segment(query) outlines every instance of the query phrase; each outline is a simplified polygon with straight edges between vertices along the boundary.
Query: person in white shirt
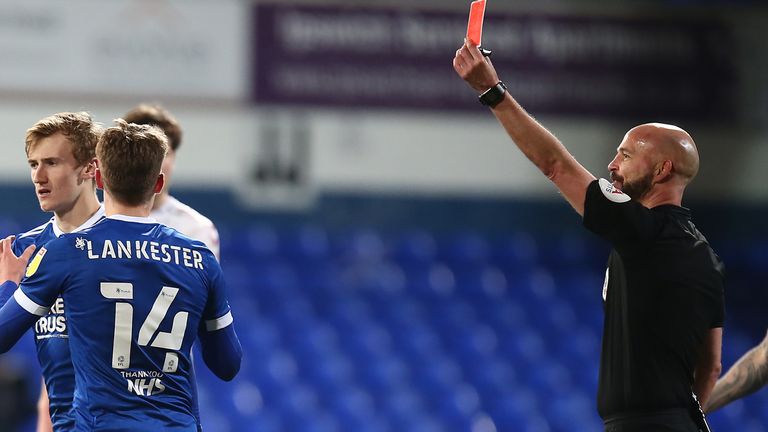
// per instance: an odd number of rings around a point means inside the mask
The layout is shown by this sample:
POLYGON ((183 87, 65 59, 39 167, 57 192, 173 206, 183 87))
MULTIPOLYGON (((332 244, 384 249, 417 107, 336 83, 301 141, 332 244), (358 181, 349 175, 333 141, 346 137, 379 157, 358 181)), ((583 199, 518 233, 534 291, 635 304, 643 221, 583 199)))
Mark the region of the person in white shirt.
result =
POLYGON ((125 114, 122 118, 129 123, 152 125, 157 126, 165 132, 169 142, 169 151, 163 162, 162 168, 166 181, 166 185, 162 192, 156 196, 150 217, 161 223, 171 227, 194 239, 203 241, 219 260, 219 236, 216 228, 212 221, 187 205, 181 202, 169 194, 168 186, 171 182, 175 161, 176 153, 182 142, 182 130, 176 119, 166 110, 158 105, 140 104, 125 114))

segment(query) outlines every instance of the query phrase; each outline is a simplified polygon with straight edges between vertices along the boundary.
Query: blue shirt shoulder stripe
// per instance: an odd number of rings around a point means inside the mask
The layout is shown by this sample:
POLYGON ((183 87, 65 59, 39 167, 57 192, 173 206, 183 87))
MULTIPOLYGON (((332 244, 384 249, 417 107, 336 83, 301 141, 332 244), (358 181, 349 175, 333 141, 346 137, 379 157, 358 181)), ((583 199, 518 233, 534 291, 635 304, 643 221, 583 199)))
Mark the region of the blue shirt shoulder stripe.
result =
POLYGON ((17 235, 17 239, 19 239, 31 236, 37 235, 41 233, 52 223, 53 219, 52 219, 47 222, 24 233, 17 235))

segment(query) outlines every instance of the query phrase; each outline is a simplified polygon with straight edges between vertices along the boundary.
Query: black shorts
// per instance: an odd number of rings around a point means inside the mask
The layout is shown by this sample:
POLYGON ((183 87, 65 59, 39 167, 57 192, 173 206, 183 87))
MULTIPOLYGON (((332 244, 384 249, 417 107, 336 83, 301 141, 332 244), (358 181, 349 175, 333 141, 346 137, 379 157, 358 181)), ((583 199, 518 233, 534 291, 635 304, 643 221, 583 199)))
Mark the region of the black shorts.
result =
POLYGON ((680 409, 675 409, 643 414, 628 414, 612 416, 604 420, 605 428, 605 432, 701 432, 699 428, 686 410, 680 409))

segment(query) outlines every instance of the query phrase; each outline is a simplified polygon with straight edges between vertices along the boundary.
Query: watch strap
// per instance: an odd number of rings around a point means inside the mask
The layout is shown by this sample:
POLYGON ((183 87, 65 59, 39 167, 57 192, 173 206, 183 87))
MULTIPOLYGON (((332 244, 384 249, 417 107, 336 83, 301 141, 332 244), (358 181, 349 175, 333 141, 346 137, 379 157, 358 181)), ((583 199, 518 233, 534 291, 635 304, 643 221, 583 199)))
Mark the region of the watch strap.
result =
POLYGON ((481 104, 493 108, 495 107, 504 100, 505 95, 507 88, 503 82, 499 81, 497 84, 487 90, 479 96, 479 100, 481 104))

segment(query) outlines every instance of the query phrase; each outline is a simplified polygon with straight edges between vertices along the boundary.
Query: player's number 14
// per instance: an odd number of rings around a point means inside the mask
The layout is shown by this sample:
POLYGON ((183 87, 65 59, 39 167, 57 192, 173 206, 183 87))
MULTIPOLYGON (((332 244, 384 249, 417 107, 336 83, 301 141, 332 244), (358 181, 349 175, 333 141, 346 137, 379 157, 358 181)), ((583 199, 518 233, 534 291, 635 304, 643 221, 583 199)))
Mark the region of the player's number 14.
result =
MULTIPOLYGON (((170 332, 158 331, 159 324, 165 319, 171 304, 180 289, 171 287, 163 287, 155 300, 150 312, 144 321, 139 331, 138 340, 138 345, 177 351, 181 348, 188 319, 188 312, 178 312, 173 318, 172 328, 170 332)), ((130 303, 118 301, 115 305, 115 321, 112 362, 112 367, 116 369, 126 369, 130 367, 131 342, 133 327, 133 307, 130 303)), ((101 295, 108 299, 119 300, 133 300, 133 284, 120 282, 101 282, 100 287, 101 295)), ((163 372, 170 373, 175 372, 178 367, 178 354, 174 352, 168 352, 165 357, 163 372)))

